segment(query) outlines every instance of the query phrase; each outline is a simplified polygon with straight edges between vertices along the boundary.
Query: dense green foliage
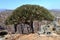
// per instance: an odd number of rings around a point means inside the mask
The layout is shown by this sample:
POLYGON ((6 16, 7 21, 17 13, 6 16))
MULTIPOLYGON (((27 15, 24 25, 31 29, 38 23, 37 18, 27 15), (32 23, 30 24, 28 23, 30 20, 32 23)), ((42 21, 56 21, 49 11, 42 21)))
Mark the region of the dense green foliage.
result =
POLYGON ((54 18, 55 17, 51 14, 50 13, 47 9, 38 5, 23 5, 21 6, 16 8, 13 12, 11 16, 9 16, 5 22, 7 24, 16 24, 20 22, 23 22, 29 20, 33 20, 31 21, 36 20, 41 20, 39 21, 43 20, 47 20, 52 21, 54 18))

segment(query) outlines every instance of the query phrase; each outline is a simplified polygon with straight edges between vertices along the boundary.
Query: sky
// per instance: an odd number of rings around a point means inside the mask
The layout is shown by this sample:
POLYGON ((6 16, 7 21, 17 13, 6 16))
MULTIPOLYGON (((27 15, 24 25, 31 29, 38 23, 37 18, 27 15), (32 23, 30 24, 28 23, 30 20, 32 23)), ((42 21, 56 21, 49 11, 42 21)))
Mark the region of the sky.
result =
POLYGON ((29 4, 35 5, 39 5, 44 7, 48 9, 60 9, 60 0, 0 0, 0 9, 12 9, 13 10, 22 5, 29 4))

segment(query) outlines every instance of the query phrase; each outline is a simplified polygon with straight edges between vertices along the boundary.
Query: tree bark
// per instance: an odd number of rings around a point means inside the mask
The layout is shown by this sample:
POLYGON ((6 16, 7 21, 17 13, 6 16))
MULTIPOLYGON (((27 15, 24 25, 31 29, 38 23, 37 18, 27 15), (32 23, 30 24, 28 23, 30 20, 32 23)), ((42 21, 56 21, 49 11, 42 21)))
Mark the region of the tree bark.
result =
POLYGON ((21 31, 23 35, 23 25, 21 23, 21 31))
POLYGON ((33 33, 34 33, 33 22, 31 19, 30 24, 32 32, 33 33))
POLYGON ((17 31, 17 24, 14 24, 15 34, 17 31))

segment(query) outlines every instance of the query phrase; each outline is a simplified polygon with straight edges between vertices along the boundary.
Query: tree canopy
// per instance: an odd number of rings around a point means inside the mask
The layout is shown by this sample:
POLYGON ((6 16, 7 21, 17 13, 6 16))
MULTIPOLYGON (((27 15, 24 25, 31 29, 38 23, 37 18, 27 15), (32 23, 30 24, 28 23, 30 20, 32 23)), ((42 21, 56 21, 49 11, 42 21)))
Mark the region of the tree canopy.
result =
POLYGON ((5 22, 5 24, 16 24, 20 22, 31 20, 33 21, 36 20, 41 20, 39 21, 44 20, 46 20, 53 21, 54 17, 47 9, 41 6, 37 5, 23 5, 19 7, 18 7, 13 11, 12 15, 7 18, 5 22))

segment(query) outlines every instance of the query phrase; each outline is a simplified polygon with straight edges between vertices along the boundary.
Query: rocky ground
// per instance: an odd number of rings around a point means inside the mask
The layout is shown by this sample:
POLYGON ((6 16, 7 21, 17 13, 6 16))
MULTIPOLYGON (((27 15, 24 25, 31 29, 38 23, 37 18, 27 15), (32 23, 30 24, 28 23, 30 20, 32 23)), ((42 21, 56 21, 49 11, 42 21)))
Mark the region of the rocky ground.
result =
POLYGON ((34 34, 24 34, 26 35, 18 34, 9 34, 4 37, 5 40, 60 40, 60 36, 58 35, 52 35, 48 36, 44 35, 39 35, 36 33, 34 34))

